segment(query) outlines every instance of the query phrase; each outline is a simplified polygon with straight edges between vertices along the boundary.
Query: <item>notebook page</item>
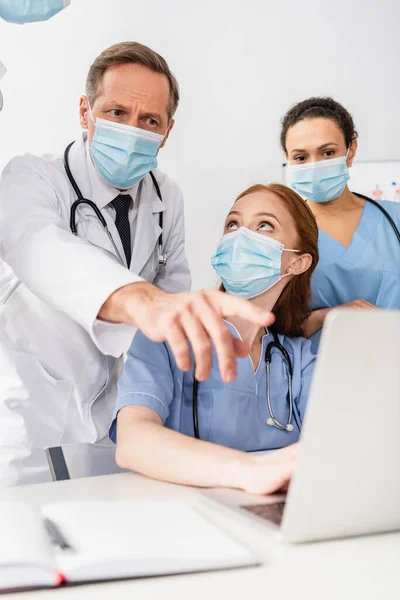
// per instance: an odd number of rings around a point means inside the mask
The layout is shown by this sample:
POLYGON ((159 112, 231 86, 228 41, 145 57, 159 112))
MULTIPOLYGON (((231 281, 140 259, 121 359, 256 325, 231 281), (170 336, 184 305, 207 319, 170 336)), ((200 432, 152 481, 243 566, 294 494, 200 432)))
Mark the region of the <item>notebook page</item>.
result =
POLYGON ((9 564, 25 564, 40 565, 54 569, 54 558, 50 542, 42 522, 42 516, 39 508, 28 504, 13 502, 0 502, 0 567, 9 564))
POLYGON ((39 509, 28 504, 0 502, 0 591, 58 585, 59 576, 55 569, 55 561, 47 534, 42 523, 42 516, 39 509))
MULTIPOLYGON (((199 568, 216 568, 223 565, 257 564, 249 550, 208 520, 195 509, 182 501, 140 500, 141 501, 91 502, 54 504, 44 507, 44 513, 56 522, 76 552, 59 555, 60 569, 68 575, 85 564, 90 565, 129 565, 130 571, 126 576, 134 574, 180 572, 177 567, 182 566, 182 571, 199 568), (155 569, 151 570, 151 565, 158 565, 155 569)), ((121 571, 117 567, 116 571, 121 575, 121 571)), ((89 572, 93 575, 93 568, 89 572)), ((111 577, 112 570, 108 570, 111 577)))

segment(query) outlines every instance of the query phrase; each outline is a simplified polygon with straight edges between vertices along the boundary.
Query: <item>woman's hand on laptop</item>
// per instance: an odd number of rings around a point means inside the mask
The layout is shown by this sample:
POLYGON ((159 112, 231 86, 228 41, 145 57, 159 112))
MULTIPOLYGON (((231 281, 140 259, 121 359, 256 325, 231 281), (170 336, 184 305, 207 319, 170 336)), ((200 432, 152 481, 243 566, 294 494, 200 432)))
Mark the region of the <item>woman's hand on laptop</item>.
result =
POLYGON ((293 474, 296 459, 298 450, 298 443, 297 443, 264 455, 255 455, 251 456, 251 464, 247 465, 242 477, 240 488, 249 493, 267 495, 282 490, 286 490, 293 474))

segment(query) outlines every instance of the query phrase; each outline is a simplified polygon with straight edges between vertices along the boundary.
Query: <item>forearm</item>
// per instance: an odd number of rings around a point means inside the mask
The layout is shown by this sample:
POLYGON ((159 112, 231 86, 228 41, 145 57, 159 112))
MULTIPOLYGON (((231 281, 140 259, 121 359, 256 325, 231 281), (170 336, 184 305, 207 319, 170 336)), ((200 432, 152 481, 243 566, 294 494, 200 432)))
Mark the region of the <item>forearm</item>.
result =
POLYGON ((247 470, 251 469, 253 457, 245 453, 207 442, 195 439, 164 427, 160 422, 131 418, 133 407, 128 407, 120 412, 118 417, 117 450, 117 461, 120 467, 134 470, 152 478, 182 484, 203 487, 227 487, 242 488, 247 470))
POLYGON ((110 295, 106 301, 102 306, 98 314, 98 318, 102 320, 114 323, 124 323, 139 326, 134 317, 135 310, 132 310, 132 304, 137 304, 143 306, 150 305, 153 298, 157 295, 166 294, 155 286, 145 281, 141 281, 124 286, 120 288, 110 295))
POLYGON ((320 309, 313 311, 305 322, 303 328, 304 337, 309 338, 315 333, 321 329, 324 321, 328 313, 332 309, 328 308, 320 309))

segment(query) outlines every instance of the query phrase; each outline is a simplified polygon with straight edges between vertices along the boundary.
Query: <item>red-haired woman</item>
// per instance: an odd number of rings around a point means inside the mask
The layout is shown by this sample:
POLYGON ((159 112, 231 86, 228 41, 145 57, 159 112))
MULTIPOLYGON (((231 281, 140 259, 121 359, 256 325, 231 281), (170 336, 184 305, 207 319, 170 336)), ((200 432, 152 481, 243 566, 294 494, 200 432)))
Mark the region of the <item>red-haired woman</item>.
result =
POLYGON ((115 417, 110 432, 111 439, 117 442, 117 460, 120 465, 156 478, 188 485, 234 487, 257 493, 270 493, 286 485, 291 476, 296 452, 295 442, 299 439, 314 363, 309 341, 301 338, 302 325, 309 315, 310 277, 318 261, 318 234, 315 218, 298 193, 275 183, 268 186, 256 185, 243 192, 236 200, 225 222, 224 234, 211 261, 227 292, 239 295, 273 312, 276 318, 272 331, 267 331, 235 318, 228 320, 232 333, 248 344, 249 354, 238 360, 238 375, 233 383, 225 383, 220 376, 214 351, 210 378, 206 381, 196 382, 194 369, 184 372, 177 368, 174 357, 167 344, 152 342, 139 332, 134 338, 120 383, 115 417), (247 453, 259 450, 278 450, 264 456, 247 453))

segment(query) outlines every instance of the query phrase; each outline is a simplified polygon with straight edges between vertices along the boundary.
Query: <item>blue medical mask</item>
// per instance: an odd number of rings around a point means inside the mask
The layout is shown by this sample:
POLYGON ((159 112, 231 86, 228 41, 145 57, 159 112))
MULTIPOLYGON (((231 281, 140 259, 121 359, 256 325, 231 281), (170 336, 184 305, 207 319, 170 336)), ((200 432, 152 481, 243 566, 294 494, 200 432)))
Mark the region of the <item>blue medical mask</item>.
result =
POLYGON ((334 199, 340 196, 345 188, 346 184, 350 177, 347 165, 347 155, 338 158, 297 165, 290 165, 291 185, 294 190, 304 197, 318 203, 323 203, 334 199))
POLYGON ((34 22, 45 21, 51 18, 70 4, 70 0, 0 0, 0 15, 5 21, 13 23, 21 24, 34 22))
POLYGON ((142 180, 146 174, 157 167, 157 153, 165 136, 134 127, 98 118, 95 123, 96 129, 90 148, 91 157, 101 177, 110 185, 121 190, 131 188, 142 180))
POLYGON ((211 259, 211 263, 220 278, 227 292, 249 299, 258 296, 269 289, 284 277, 290 274, 281 275, 282 251, 299 252, 298 250, 286 249, 283 244, 274 239, 252 231, 244 227, 240 227, 239 229, 222 237, 216 252, 211 259))

